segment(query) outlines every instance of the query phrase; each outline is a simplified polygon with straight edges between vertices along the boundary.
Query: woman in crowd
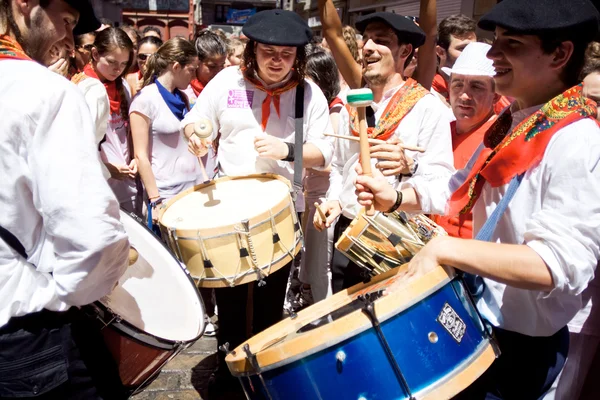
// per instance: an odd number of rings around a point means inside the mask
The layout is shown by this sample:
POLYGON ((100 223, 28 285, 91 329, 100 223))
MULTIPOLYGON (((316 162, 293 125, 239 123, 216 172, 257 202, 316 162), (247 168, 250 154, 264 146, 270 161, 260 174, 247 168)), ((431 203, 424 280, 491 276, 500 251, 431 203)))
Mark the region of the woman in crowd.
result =
POLYGON ((91 52, 91 61, 84 66, 83 72, 74 76, 72 80, 83 92, 95 123, 96 128, 97 142, 101 143, 99 147, 101 159, 109 174, 108 182, 121 206, 128 211, 141 214, 141 200, 138 196, 135 179, 137 174, 137 163, 132 157, 128 113, 130 99, 128 86, 123 78, 133 61, 133 44, 125 32, 118 28, 108 28, 97 33, 91 52))
POLYGON ((227 48, 227 44, 214 32, 207 30, 203 30, 198 34, 195 45, 199 60, 199 66, 196 72, 196 77, 191 82, 191 93, 187 92, 191 103, 194 104, 196 99, 200 94, 206 84, 218 73, 226 66, 227 48))
POLYGON ((132 97, 143 87, 145 66, 148 58, 158 50, 158 49, 163 43, 161 39, 155 36, 146 36, 138 41, 136 58, 138 69, 137 73, 127 75, 127 81, 131 89, 132 97))
MULTIPOLYGON (((182 38, 177 37, 167 41, 153 54, 148 58, 144 67, 144 80, 143 87, 133 101, 129 110, 132 132, 134 153, 150 207, 154 209, 158 204, 201 181, 200 165, 196 157, 187 151, 187 144, 183 139, 179 129, 180 122, 189 110, 189 101, 183 90, 187 88, 194 77, 198 66, 197 52, 190 42, 182 38)), ((140 46, 139 56, 143 54, 144 47, 140 46)), ((158 213, 153 211, 152 215, 155 220, 158 213)))

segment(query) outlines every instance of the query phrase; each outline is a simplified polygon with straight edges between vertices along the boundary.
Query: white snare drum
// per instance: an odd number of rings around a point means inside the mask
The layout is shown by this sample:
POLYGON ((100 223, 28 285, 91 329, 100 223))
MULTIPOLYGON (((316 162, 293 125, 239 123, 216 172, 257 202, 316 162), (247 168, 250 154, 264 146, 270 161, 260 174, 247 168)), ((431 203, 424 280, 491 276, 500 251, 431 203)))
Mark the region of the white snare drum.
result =
POLYGON ((202 334, 204 330, 205 316, 204 307, 198 291, 188 273, 167 248, 143 225, 121 209, 120 218, 129 237, 130 244, 138 253, 137 260, 128 268, 111 294, 96 302, 93 306, 102 325, 102 331, 106 344, 117 364, 122 382, 125 386, 134 391, 158 373, 165 364, 181 351, 195 342, 202 334))
POLYGON ((245 176, 220 178, 185 191, 167 202, 159 214, 159 224, 163 237, 180 260, 185 263, 192 276, 198 280, 199 287, 229 287, 263 279, 291 261, 300 249, 302 234, 290 191, 291 187, 289 181, 280 176, 272 174, 257 174, 245 176))
POLYGON ((338 250, 356 264, 368 270, 371 275, 380 274, 409 261, 429 240, 436 236, 446 235, 445 230, 423 215, 416 215, 410 218, 403 212, 395 212, 388 214, 379 212, 371 217, 364 215, 364 208, 342 234, 335 245, 338 250))

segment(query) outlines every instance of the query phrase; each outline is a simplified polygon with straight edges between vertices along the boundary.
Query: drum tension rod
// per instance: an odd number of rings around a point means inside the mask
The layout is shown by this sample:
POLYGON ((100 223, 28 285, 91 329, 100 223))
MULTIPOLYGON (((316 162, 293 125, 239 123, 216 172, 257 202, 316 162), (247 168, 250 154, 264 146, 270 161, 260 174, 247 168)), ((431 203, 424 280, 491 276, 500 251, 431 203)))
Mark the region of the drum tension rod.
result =
POLYGON ((269 391, 261 372, 261 369, 256 358, 256 355, 251 352, 248 343, 243 345, 243 349, 246 354, 246 359, 249 361, 250 365, 259 378, 266 393, 269 400, 272 400, 272 397, 269 391))
POLYGON ((236 355, 236 351, 234 350, 229 350, 230 345, 229 342, 227 342, 222 345, 218 347, 219 350, 224 352, 226 355, 226 356, 231 354, 235 356, 236 355))
MULTIPOLYGON (((365 295, 359 295, 357 298, 365 304, 362 310, 369 318, 392 366, 399 382, 408 396, 409 400, 415 400, 415 399, 402 372, 384 335, 374 309, 374 303, 371 299, 372 295, 368 293, 365 295)), ((375 299, 379 298, 381 294, 373 293, 375 299)))

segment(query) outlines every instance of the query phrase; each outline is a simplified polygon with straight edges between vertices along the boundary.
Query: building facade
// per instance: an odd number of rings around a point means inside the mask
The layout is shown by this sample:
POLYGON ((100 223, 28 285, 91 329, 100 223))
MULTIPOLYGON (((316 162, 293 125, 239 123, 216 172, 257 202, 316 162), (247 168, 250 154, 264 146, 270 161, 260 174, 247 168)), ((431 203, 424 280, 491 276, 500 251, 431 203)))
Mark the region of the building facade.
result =
POLYGON ((163 40, 167 40, 172 37, 179 36, 187 38, 193 37, 195 25, 197 24, 196 18, 197 12, 195 7, 201 3, 196 4, 194 0, 124 0, 122 6, 122 23, 135 26, 141 33, 146 26, 155 26, 161 30, 163 40))

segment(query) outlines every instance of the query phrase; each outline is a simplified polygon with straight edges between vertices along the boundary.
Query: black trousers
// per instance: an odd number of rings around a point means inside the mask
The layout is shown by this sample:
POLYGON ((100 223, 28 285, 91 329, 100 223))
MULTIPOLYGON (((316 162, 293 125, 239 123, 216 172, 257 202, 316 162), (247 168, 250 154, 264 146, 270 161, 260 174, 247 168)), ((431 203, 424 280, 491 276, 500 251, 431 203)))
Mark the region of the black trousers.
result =
POLYGON ((0 329, 0 399, 10 399, 14 398, 43 400, 66 399, 104 399, 117 400, 127 398, 127 393, 121 383, 115 363, 105 345, 99 329, 79 310, 74 307, 66 312, 53 312, 45 310, 22 317, 13 318, 0 329))
MULTIPOLYGON (((336 249, 334 249, 331 265, 332 279, 332 291, 334 294, 339 292, 356 284, 369 281, 370 279, 369 273, 363 268, 357 265, 336 249)), ((353 221, 341 215, 334 229, 334 235, 333 242, 336 243, 346 229, 353 221)))
MULTIPOLYGON (((249 338, 246 334, 248 293, 249 285, 254 285, 253 290, 252 308, 253 314, 251 335, 257 334, 281 320, 283 316, 283 308, 290 269, 293 262, 293 260, 265 279, 266 285, 260 287, 254 282, 229 288, 221 288, 215 289, 216 303, 219 315, 219 330, 217 334, 218 346, 228 343, 231 351, 249 338)), ((219 373, 229 374, 228 369, 225 364, 225 355, 224 351, 219 351, 219 373)))
POLYGON ((454 398, 460 400, 496 400, 503 399, 536 400, 541 398, 551 386, 563 367, 567 356, 569 345, 569 333, 566 326, 550 337, 533 337, 510 331, 494 328, 494 335, 497 340, 501 354, 483 375, 464 391, 454 398))

